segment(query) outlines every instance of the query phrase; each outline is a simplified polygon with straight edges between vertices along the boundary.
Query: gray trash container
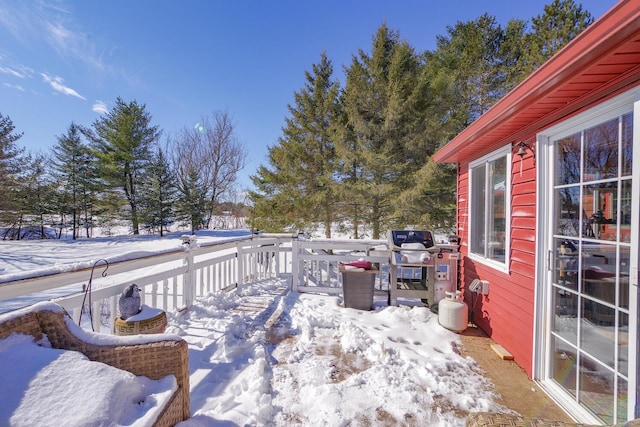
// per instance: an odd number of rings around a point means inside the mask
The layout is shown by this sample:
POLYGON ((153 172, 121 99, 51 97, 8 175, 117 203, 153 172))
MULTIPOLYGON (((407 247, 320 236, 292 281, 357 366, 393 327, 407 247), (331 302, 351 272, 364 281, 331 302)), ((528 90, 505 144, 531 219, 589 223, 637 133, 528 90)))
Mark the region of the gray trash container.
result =
POLYGON ((342 280, 344 303, 345 308, 353 308, 363 310, 371 310, 373 307, 373 302, 375 277, 378 272, 378 269, 373 269, 361 271, 354 271, 346 269, 340 265, 340 271, 342 275, 342 280))

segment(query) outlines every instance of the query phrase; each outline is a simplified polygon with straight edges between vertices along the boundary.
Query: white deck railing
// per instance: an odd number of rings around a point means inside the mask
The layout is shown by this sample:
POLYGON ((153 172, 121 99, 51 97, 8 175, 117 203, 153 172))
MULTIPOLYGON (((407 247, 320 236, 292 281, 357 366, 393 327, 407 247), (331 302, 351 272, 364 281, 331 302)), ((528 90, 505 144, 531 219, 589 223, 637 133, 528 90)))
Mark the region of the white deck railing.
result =
POLYGON ((293 290, 305 292, 320 292, 333 294, 342 292, 342 278, 338 271, 339 264, 362 259, 377 264, 380 270, 376 278, 377 288, 387 290, 388 286, 389 256, 387 250, 386 241, 378 240, 347 240, 319 239, 317 240, 297 240, 292 242, 292 253, 293 265, 292 269, 293 285, 293 290))
POLYGON ((362 259, 377 263, 381 271, 377 279, 378 289, 388 289, 388 268, 389 258, 385 255, 386 241, 342 240, 308 240, 287 235, 261 235, 241 238, 223 243, 198 245, 186 237, 184 246, 173 251, 126 261, 109 263, 97 261, 93 269, 87 268, 0 284, 0 309, 6 311, 44 300, 52 300, 64 307, 76 321, 95 330, 110 331, 117 313, 118 298, 124 288, 135 282, 141 290, 142 304, 168 311, 182 310, 190 306, 195 298, 241 286, 261 280, 286 275, 291 278, 291 288, 296 291, 331 293, 341 293, 342 282, 338 269, 339 263, 362 259), (94 313, 90 323, 84 313, 94 313), (383 249, 375 255, 373 248, 383 249))

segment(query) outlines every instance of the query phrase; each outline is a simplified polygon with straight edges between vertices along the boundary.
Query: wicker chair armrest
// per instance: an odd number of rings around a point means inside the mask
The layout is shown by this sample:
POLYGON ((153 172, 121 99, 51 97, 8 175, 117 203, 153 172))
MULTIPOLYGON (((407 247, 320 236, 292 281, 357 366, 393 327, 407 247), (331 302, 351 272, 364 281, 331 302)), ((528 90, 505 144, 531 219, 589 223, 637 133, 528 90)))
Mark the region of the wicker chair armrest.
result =
MULTIPOLYGON (((63 310, 57 311, 43 310, 37 312, 41 329, 54 348, 78 351, 84 354, 91 360, 101 362, 120 369, 128 371, 139 376, 145 376, 151 379, 159 379, 171 374, 175 376, 179 388, 172 404, 171 414, 163 418, 171 420, 168 425, 172 425, 177 421, 185 420, 190 417, 190 395, 188 353, 188 347, 187 342, 177 337, 162 334, 138 336, 106 336, 85 331, 73 323, 69 315, 63 310)), ((165 425, 161 421, 158 425, 165 425)))
POLYGON ((64 311, 57 312, 45 310, 37 312, 42 332, 46 335, 52 347, 82 352, 91 360, 98 361, 133 373, 137 375, 143 375, 153 379, 158 379, 170 374, 175 375, 179 386, 188 388, 189 369, 188 364, 188 346, 184 340, 162 334, 154 335, 117 337, 113 336, 105 336, 85 331, 74 324, 68 314, 64 311))

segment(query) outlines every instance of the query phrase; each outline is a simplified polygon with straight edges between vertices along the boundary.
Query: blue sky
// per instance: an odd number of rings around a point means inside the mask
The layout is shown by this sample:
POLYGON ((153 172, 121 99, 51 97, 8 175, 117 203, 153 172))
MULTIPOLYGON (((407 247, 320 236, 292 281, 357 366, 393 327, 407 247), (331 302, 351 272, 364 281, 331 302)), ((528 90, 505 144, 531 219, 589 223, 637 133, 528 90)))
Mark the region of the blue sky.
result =
MULTIPOLYGON (((325 51, 333 63, 337 78, 342 80, 343 68, 360 49, 369 53, 373 36, 383 21, 418 51, 434 50, 436 35, 445 35, 447 25, 473 20, 486 11, 504 25, 510 18, 530 19, 540 14, 551 0, 398 0, 327 0, 320 2, 297 0, 187 0, 35 1, 0 0, 0 113, 11 118, 17 131, 25 134, 17 143, 31 152, 48 152, 72 123, 89 126, 114 104, 117 97, 144 104, 165 136, 183 128, 195 126, 201 118, 215 111, 225 111, 233 118, 237 136, 248 152, 247 166, 240 176, 240 187, 251 187, 249 178, 260 164, 266 164, 268 147, 276 144, 294 93, 303 87, 305 74, 325 51)), ((616 0, 584 0, 581 5, 597 19, 615 4, 616 0)))

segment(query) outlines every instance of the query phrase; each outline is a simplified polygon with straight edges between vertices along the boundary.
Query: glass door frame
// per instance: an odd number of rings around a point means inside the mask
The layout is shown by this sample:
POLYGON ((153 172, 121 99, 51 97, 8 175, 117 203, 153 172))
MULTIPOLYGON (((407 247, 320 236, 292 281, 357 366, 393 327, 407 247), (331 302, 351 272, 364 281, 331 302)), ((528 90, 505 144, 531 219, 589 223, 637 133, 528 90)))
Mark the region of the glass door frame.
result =
POLYGON ((630 276, 629 302, 628 383, 629 391, 628 396, 627 419, 639 417, 638 369, 639 363, 638 333, 640 329, 638 314, 638 278, 640 227, 640 88, 636 88, 592 108, 543 131, 537 135, 536 152, 537 191, 536 240, 536 271, 534 297, 533 361, 532 366, 533 377, 546 392, 577 421, 585 423, 598 424, 599 420, 577 402, 572 396, 553 380, 552 366, 549 354, 552 344, 552 336, 551 331, 554 311, 552 286, 554 270, 553 242, 554 238, 554 205, 555 149, 553 141, 561 137, 605 121, 616 116, 633 111, 633 139, 634 143, 632 185, 630 276))

